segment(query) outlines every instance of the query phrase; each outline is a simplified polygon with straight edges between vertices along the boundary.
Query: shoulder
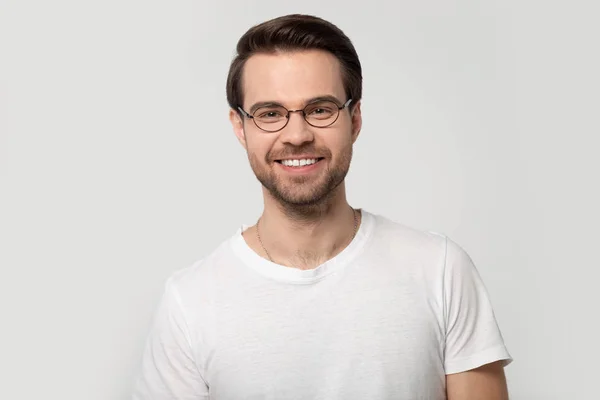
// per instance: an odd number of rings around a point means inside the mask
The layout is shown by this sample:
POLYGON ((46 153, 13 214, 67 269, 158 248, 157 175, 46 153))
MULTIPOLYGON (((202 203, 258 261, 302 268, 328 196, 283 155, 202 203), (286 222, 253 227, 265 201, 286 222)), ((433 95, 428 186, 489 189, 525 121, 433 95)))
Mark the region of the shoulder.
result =
POLYGON ((430 269, 435 265, 437 272, 446 273, 466 268, 473 268, 473 263, 469 255, 463 247, 446 234, 435 231, 417 228, 394 220, 388 217, 376 214, 370 214, 375 226, 372 235, 372 246, 378 253, 395 260, 399 260, 430 269))
POLYGON ((184 304, 193 304, 203 300, 208 301, 213 296, 219 281, 222 281, 232 274, 231 270, 234 263, 233 254, 231 250, 231 242, 232 238, 228 238, 220 244, 209 253, 190 264, 176 270, 167 278, 166 283, 167 289, 179 297, 184 304))
POLYGON ((447 250, 447 247, 451 241, 447 236, 441 233, 418 228, 402 223, 382 215, 371 213, 371 217, 374 221, 375 228, 373 234, 373 238, 376 246, 382 247, 394 253, 401 253, 407 255, 426 255, 436 257, 444 257, 447 250))

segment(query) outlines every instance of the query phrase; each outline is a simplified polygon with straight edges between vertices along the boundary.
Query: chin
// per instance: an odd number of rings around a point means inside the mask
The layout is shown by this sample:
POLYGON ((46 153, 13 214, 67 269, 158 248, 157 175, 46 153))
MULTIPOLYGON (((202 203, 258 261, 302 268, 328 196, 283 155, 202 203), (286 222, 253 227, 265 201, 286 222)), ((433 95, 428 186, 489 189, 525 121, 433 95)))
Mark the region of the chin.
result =
POLYGON ((338 185, 332 185, 327 182, 316 182, 313 184, 304 184, 303 187, 297 187, 301 185, 275 185, 274 189, 269 189, 269 191, 273 197, 283 203, 295 206, 312 206, 321 204, 331 197, 338 185))

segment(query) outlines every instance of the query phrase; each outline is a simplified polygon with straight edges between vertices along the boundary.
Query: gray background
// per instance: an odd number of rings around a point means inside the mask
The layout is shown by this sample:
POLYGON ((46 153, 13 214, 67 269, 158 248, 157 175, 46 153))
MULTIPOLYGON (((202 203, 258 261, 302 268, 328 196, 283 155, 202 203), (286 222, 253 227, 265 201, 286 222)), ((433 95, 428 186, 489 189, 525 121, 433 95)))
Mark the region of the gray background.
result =
POLYGON ((253 224, 262 209, 261 191, 228 124, 224 87, 227 70, 238 37, 253 24, 289 12, 313 13, 332 20, 353 39, 364 66, 364 125, 348 180, 350 203, 417 228, 444 232, 464 247, 476 262, 489 290, 505 340, 516 361, 507 369, 512 399, 598 399, 598 245, 599 211, 599 79, 597 3, 530 1, 301 1, 260 1, 254 5, 238 0, 219 4, 205 1, 1 1, 0 12, 0 297, 0 399, 127 399, 149 324, 165 278, 209 252, 243 223, 253 224))

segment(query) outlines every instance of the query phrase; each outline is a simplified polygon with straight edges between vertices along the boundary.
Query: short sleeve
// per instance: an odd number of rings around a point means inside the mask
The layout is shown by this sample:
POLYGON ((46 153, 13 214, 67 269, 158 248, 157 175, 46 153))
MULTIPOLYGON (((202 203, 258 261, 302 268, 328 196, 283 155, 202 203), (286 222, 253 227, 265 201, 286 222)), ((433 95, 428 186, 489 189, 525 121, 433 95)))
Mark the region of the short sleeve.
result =
POLYGON ((446 374, 451 374, 467 371, 495 361, 504 360, 505 366, 513 361, 506 347, 494 314, 487 290, 470 256, 454 242, 446 237, 446 250, 444 280, 444 306, 446 330, 444 360, 446 374))
POLYGON ((132 400, 193 400, 208 399, 208 388, 202 377, 194 359, 188 326, 182 310, 180 299, 177 291, 170 278, 167 283, 161 300, 155 314, 152 326, 146 341, 139 374, 134 384, 132 400))

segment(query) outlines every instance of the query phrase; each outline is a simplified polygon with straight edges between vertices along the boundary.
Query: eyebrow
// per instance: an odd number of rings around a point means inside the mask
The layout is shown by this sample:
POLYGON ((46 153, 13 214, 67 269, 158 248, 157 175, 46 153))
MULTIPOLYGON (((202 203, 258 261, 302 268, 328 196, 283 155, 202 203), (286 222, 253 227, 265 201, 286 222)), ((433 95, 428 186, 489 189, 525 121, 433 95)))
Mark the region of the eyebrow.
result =
MULTIPOLYGON (((249 114, 253 114, 256 110, 262 107, 276 106, 280 106, 285 107, 280 102, 274 101, 263 101, 255 103, 251 106, 249 110, 249 114)), ((320 96, 314 97, 307 100, 304 107, 309 104, 316 102, 323 101, 332 101, 337 104, 341 104, 341 101, 336 97, 332 95, 322 95, 320 96)))

